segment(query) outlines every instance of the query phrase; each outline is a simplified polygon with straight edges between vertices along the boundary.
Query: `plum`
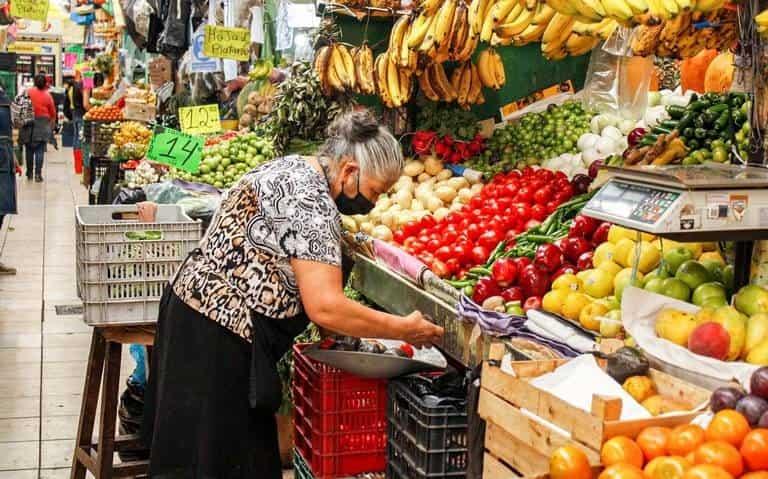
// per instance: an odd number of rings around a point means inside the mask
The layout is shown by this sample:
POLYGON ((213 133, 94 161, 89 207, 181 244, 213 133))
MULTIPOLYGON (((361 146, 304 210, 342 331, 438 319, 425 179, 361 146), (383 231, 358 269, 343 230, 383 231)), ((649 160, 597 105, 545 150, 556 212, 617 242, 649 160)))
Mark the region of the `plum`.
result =
POLYGON ((768 410, 768 401, 762 398, 752 394, 749 394, 740 399, 736 404, 735 410, 743 415, 751 426, 756 426, 761 419, 761 418, 768 410))
POLYGON ((761 417, 757 424, 756 428, 768 428, 768 411, 766 411, 761 417))
POLYGON ((723 409, 734 409, 738 401, 743 398, 745 394, 739 389, 732 387, 720 387, 713 392, 710 399, 710 407, 713 412, 717 412, 723 409))
POLYGON ((768 400, 768 366, 757 369, 752 375, 750 381, 750 389, 751 393, 764 399, 768 400))

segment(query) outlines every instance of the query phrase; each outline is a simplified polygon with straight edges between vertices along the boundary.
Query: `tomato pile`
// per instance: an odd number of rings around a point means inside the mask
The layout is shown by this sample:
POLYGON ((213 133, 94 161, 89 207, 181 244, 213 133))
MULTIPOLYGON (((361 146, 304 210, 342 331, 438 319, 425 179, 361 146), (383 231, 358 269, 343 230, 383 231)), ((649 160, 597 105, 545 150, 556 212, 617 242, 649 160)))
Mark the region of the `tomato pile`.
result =
POLYGON ((465 205, 439 221, 428 215, 419 220, 408 222, 394 233, 393 240, 407 252, 418 258, 442 278, 464 277, 471 267, 485 264, 502 240, 512 241, 517 235, 538 225, 557 209, 560 204, 569 200, 574 194, 574 189, 565 174, 545 169, 534 169, 529 167, 521 171, 516 170, 498 175, 465 205))
POLYGON ((109 122, 122 120, 123 116, 122 110, 116 106, 106 105, 95 107, 86 113, 85 118, 86 120, 99 121, 105 121, 109 122))

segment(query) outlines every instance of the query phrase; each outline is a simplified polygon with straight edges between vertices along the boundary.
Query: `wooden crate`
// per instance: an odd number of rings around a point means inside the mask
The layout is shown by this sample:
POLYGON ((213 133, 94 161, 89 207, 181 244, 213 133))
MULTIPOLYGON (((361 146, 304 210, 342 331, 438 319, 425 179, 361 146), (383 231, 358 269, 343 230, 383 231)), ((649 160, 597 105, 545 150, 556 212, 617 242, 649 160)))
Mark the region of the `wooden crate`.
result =
MULTIPOLYGON (((478 413, 487 423, 485 442, 486 456, 484 478, 518 477, 539 478, 548 472, 549 457, 554 450, 566 444, 573 444, 581 448, 594 466, 599 466, 601 445, 609 438, 622 435, 634 438, 645 428, 651 426, 671 427, 688 423, 700 413, 694 412, 637 420, 618 421, 621 411, 621 399, 593 396, 591 412, 584 411, 551 394, 537 388, 527 380, 552 371, 568 360, 512 361, 512 367, 516 376, 503 372, 492 361, 483 363, 478 413), (511 477, 512 471, 519 475, 511 477)), ((655 382, 659 394, 673 399, 684 400, 695 406, 705 403, 711 392, 656 370, 650 370, 649 375, 655 382)), ((504 350, 492 346, 490 358, 499 360, 504 350)))
POLYGON ((154 122, 156 118, 156 106, 145 103, 126 101, 123 113, 123 119, 144 122, 154 122))

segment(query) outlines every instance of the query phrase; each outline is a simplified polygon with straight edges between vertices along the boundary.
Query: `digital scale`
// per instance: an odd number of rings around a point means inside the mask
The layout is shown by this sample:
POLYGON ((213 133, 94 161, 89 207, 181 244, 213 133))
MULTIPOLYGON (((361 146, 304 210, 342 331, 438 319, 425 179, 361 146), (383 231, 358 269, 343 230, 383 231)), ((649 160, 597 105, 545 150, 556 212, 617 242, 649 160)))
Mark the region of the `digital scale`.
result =
POLYGON ((609 179, 584 207, 583 214, 634 229, 678 241, 702 242, 709 241, 745 241, 768 239, 768 169, 754 166, 712 164, 690 166, 675 165, 661 166, 645 166, 625 168, 605 167, 609 179))

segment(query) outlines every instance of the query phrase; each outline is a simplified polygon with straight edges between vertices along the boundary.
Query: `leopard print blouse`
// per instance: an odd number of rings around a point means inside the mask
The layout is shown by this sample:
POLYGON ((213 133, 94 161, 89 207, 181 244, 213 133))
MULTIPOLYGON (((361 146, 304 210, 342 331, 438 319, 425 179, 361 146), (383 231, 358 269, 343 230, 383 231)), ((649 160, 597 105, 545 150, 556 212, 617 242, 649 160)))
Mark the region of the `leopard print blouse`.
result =
POLYGON ((277 319, 289 318, 302 312, 302 304, 290 261, 291 257, 341 266, 341 224, 340 217, 324 177, 303 158, 290 155, 262 165, 247 174, 224 195, 220 207, 200 245, 200 252, 192 255, 178 273, 173 288, 176 295, 192 308, 250 342, 251 338, 251 321, 249 311, 253 310, 267 317, 277 319))

